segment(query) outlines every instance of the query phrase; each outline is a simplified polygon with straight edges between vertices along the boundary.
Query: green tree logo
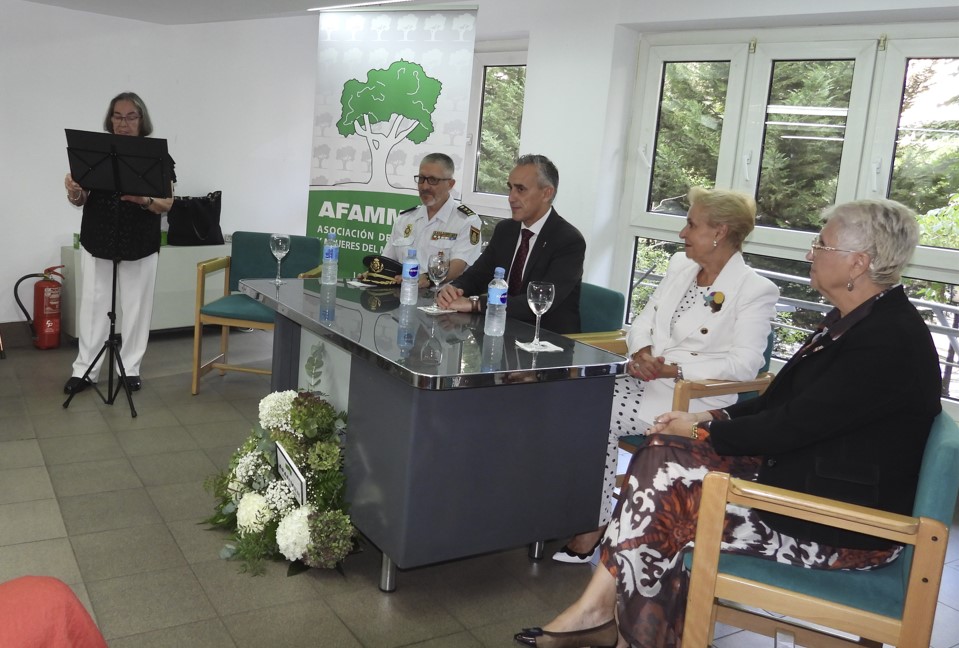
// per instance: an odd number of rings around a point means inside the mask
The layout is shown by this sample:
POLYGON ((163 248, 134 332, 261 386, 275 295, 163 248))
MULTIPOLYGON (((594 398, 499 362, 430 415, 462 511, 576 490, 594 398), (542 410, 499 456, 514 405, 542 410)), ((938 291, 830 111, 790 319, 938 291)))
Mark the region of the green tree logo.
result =
POLYGON ((364 137, 370 150, 371 164, 371 177, 367 185, 387 189, 391 186, 386 173, 386 164, 390 151, 402 140, 407 139, 416 144, 424 142, 434 130, 432 115, 442 88, 442 82, 429 76, 419 64, 402 60, 394 62, 386 69, 369 70, 366 81, 351 79, 345 83, 341 97, 342 114, 337 124, 338 133, 346 137, 356 134, 364 137))

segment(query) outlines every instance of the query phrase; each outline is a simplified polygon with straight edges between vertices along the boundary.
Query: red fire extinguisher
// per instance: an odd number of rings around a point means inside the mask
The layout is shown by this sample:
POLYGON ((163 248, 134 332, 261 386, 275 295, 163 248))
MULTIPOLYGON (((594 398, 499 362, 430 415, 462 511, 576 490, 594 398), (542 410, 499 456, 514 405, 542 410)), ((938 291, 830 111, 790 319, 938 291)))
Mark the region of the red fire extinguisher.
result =
POLYGON ((59 265, 44 270, 42 274, 38 273, 30 274, 20 278, 15 285, 14 294, 17 304, 23 312, 31 329, 35 346, 40 349, 52 349, 60 347, 60 309, 62 284, 53 277, 65 278, 57 270, 65 266, 59 265), (34 318, 32 318, 21 301, 17 292, 20 284, 28 278, 39 278, 34 287, 34 318))

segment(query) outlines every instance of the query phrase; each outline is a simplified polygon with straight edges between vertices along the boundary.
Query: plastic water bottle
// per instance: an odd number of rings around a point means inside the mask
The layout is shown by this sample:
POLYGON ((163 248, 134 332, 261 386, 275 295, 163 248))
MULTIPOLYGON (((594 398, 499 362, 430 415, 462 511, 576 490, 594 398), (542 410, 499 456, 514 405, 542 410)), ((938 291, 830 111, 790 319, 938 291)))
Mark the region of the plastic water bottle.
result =
POLYGON ((336 298, 336 291, 337 289, 335 285, 322 285, 320 289, 319 318, 322 323, 330 324, 334 322, 335 318, 336 298))
POLYGON ((337 242, 335 233, 331 231, 327 233, 327 239, 323 248, 323 260, 322 267, 321 284, 326 285, 336 285, 338 277, 338 255, 339 247, 337 242))
POLYGON ((503 336, 484 335, 482 344, 481 355, 481 371, 488 372, 499 370, 502 366, 504 346, 504 340, 503 336))
POLYGON ((488 287, 488 300, 484 328, 485 336, 503 336, 505 331, 506 307, 508 285, 504 279, 506 271, 501 267, 497 267, 494 272, 494 277, 488 287))
POLYGON ((397 334, 397 345, 400 351, 400 360, 408 359, 415 344, 416 330, 417 323, 415 306, 411 305, 401 305, 397 310, 397 319, 398 323, 397 334))
POLYGON ((407 254, 407 258, 403 261, 400 297, 400 303, 403 305, 416 305, 418 300, 418 294, 419 290, 418 285, 419 266, 416 249, 409 248, 407 254))

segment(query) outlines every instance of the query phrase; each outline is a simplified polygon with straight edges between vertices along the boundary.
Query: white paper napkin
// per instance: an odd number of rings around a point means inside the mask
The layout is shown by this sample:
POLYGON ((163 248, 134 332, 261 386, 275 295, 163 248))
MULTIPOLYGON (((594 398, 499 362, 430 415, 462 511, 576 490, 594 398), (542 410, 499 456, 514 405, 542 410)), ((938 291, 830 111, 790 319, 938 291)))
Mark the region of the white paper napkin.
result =
POLYGON ((547 341, 541 340, 538 348, 534 347, 532 341, 527 343, 518 341, 515 343, 516 347, 528 352, 532 353, 555 352, 564 350, 560 347, 547 341))

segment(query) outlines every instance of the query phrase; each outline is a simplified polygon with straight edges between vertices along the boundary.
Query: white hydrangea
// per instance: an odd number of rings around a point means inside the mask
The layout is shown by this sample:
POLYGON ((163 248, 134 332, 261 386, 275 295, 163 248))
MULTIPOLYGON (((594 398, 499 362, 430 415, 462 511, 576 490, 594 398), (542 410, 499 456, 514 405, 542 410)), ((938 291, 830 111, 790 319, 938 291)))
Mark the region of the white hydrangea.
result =
POLYGON ((278 514, 282 514, 292 508, 297 504, 293 490, 287 482, 282 480, 277 480, 270 483, 264 492, 264 496, 270 508, 278 514))
POLYGON ((294 509, 281 519, 277 528, 276 537, 278 548, 285 558, 292 561, 302 559, 305 555, 310 542, 309 516, 313 509, 308 504, 294 509))
POLYGON ((289 432, 293 432, 290 420, 290 415, 293 401, 297 394, 294 390, 270 393, 259 402, 259 423, 264 430, 277 429, 289 432))
POLYGON ((256 533, 262 531, 267 523, 273 518, 273 514, 264 497, 256 492, 248 492, 242 496, 237 508, 237 529, 241 534, 248 533, 256 533))

